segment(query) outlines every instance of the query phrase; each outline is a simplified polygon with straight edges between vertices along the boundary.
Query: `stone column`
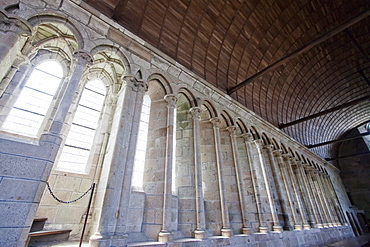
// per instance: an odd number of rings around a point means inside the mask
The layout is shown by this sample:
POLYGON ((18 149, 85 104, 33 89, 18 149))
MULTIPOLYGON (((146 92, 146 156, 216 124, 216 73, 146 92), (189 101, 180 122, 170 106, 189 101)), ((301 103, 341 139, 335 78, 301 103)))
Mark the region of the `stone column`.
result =
POLYGON ((76 60, 75 63, 75 67, 68 83, 58 106, 50 128, 49 132, 56 135, 60 135, 62 128, 70 107, 72 103, 78 85, 85 69, 87 65, 92 65, 93 59, 91 55, 85 51, 81 50, 76 50, 73 55, 76 60))
POLYGON ((334 187, 332 183, 331 178, 328 174, 326 177, 326 179, 328 186, 329 190, 331 191, 333 200, 335 205, 337 209, 337 211, 336 211, 338 215, 339 221, 339 225, 345 224, 346 222, 345 218, 338 200, 337 195, 335 191, 334 187))
POLYGON ((317 215, 316 220, 317 224, 317 228, 323 228, 326 220, 321 203, 315 184, 314 179, 312 173, 313 173, 313 169, 310 165, 306 165, 304 168, 307 172, 307 177, 309 188, 311 189, 313 197, 312 195, 312 197, 314 204, 314 206, 317 210, 317 215))
POLYGON ((282 228, 279 224, 278 217, 276 211, 276 207, 274 199, 273 199, 271 190, 270 181, 269 181, 266 167, 262 152, 263 150, 263 145, 262 147, 263 141, 261 140, 255 140, 254 142, 257 148, 258 155, 259 159, 261 173, 265 187, 266 192, 269 206, 272 218, 273 224, 272 230, 275 232, 282 232, 282 228))
POLYGON ((319 208, 321 219, 322 217, 322 225, 324 228, 328 228, 329 227, 328 222, 330 221, 327 215, 326 209, 322 198, 322 193, 318 185, 319 182, 315 174, 317 172, 314 168, 310 168, 309 173, 312 183, 312 187, 314 190, 316 195, 318 208, 319 208))
MULTIPOLYGON (((10 65, 11 61, 10 60, 12 56, 8 56, 10 52, 18 42, 21 36, 27 37, 32 35, 32 26, 26 21, 14 15, 8 13, 0 8, 0 30, 3 34, 0 37, 0 64, 2 68, 6 68, 10 65)), ((0 80, 2 79, 6 72, 5 70, 0 73, 0 80)))
POLYGON ((171 221, 171 211, 172 189, 172 179, 173 161, 174 149, 173 151, 174 123, 175 117, 174 112, 176 101, 176 96, 172 95, 166 95, 164 99, 168 102, 167 109, 168 107, 167 118, 167 125, 166 148, 165 172, 164 187, 163 212, 163 218, 162 229, 158 236, 158 242, 167 242, 171 241, 171 234, 169 228, 171 221))
POLYGON ((316 228, 318 227, 317 223, 319 221, 317 217, 318 213, 316 208, 314 204, 313 194, 308 181, 304 168, 305 164, 301 162, 297 166, 297 170, 296 168, 297 175, 300 179, 301 186, 304 192, 307 204, 307 209, 311 213, 309 213, 311 224, 311 226, 316 228))
POLYGON ((303 204, 302 199, 300 192, 298 188, 298 183, 297 179, 294 174, 292 167, 293 158, 290 158, 286 160, 288 161, 287 167, 288 173, 292 182, 292 186, 295 196, 298 206, 300 215, 301 217, 303 229, 307 229, 306 230, 310 229, 310 225, 309 225, 306 217, 307 215, 307 213, 305 209, 303 204))
POLYGON ((338 206, 336 198, 335 193, 332 189, 331 185, 330 176, 327 174, 323 173, 322 176, 322 180, 326 189, 328 196, 329 205, 333 211, 332 214, 333 215, 336 222, 332 222, 334 223, 334 226, 339 226, 341 225, 340 220, 340 216, 338 211, 337 210, 338 206))
POLYGON ((204 200, 202 180, 201 154, 200 151, 200 127, 199 123, 201 110, 200 107, 194 107, 190 109, 193 120, 193 143, 194 153, 195 175, 195 183, 196 189, 195 187, 196 201, 196 229, 194 233, 196 239, 203 239, 205 236, 205 217, 204 200))
POLYGON ((252 135, 250 134, 244 134, 243 137, 245 141, 248 159, 248 163, 250 168, 251 176, 253 187, 254 194, 256 205, 258 221, 259 225, 258 229, 259 233, 266 233, 268 232, 268 228, 267 228, 262 209, 260 194, 257 178, 256 171, 256 166, 258 166, 255 161, 253 157, 253 153, 251 144, 253 140, 252 135))
POLYGON ((332 211, 330 207, 330 203, 328 199, 329 194, 328 192, 322 176, 324 174, 320 171, 319 171, 315 173, 317 178, 319 189, 320 189, 322 193, 321 194, 327 214, 329 220, 328 225, 329 227, 333 227, 335 223, 336 220, 335 219, 332 211))
POLYGON ((288 218, 286 221, 286 229, 291 230, 296 221, 296 214, 291 196, 290 192, 290 188, 291 188, 288 184, 287 180, 287 176, 285 172, 284 163, 282 156, 282 150, 275 150, 272 152, 275 158, 277 166, 273 170, 278 186, 278 191, 280 192, 282 200, 284 201, 282 209, 284 210, 284 212, 288 218))
POLYGON ((223 172, 222 170, 223 164, 221 148, 220 133, 219 126, 221 122, 220 118, 216 117, 210 120, 213 124, 214 136, 215 144, 216 162, 218 178, 219 191, 221 203, 222 228, 221 231, 222 236, 226 236, 227 237, 231 236, 232 232, 230 228, 229 216, 228 211, 227 200, 226 198, 224 185, 223 178, 223 172))
POLYGON ((104 175, 107 182, 106 187, 101 189, 105 190, 104 201, 101 211, 101 215, 97 231, 90 239, 90 245, 102 247, 113 246, 126 246, 127 240, 126 227, 130 197, 131 183, 137 139, 144 93, 147 89, 147 84, 138 80, 133 75, 128 75, 123 78, 126 82, 125 87, 121 90, 119 104, 115 116, 115 126, 118 126, 111 135, 110 144, 111 151, 104 161, 104 166, 109 166, 108 173, 104 175))
POLYGON ((245 185, 242 178, 241 179, 242 171, 239 162, 239 160, 237 150, 237 144, 235 130, 236 132, 236 127, 234 126, 233 126, 226 127, 230 134, 232 151, 237 183, 238 187, 239 199, 241 208, 241 212, 242 216, 243 226, 242 230, 243 234, 247 234, 251 233, 251 229, 248 225, 248 223, 246 215, 247 209, 245 205, 246 205, 245 193, 244 191, 245 185))

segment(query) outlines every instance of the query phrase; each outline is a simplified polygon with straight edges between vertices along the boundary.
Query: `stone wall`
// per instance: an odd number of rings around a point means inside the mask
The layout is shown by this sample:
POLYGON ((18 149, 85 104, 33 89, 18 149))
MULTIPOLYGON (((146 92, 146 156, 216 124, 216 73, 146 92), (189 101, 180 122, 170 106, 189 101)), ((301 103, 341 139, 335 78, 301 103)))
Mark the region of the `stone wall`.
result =
MULTIPOLYGON (((86 239, 90 238, 90 246, 124 246, 129 243, 151 241, 165 243, 174 241, 174 246, 199 246, 222 245, 243 246, 250 243, 271 246, 308 246, 337 241, 354 235, 344 212, 352 212, 336 168, 318 157, 283 133, 197 76, 81 1, 21 0, 15 14, 34 30, 43 25, 52 25, 72 41, 66 46, 64 83, 54 100, 39 135, 31 139, 2 131, 1 140, 0 192, 2 197, 0 211, 6 220, 1 222, 0 242, 5 246, 22 246, 26 240, 26 235, 34 215, 49 217, 49 228, 72 228, 72 239, 78 238, 84 219, 86 199, 67 206, 54 202, 46 190, 41 198, 47 180, 61 199, 70 200, 84 192, 93 181, 97 183, 86 239), (93 76, 103 80, 108 92, 86 172, 78 174, 58 170, 59 145, 63 145, 84 82, 93 76), (148 140, 142 189, 132 188, 131 183, 142 102, 145 93, 151 97, 148 140), (21 194, 28 190, 14 188, 29 188, 26 198, 21 194), (174 136, 176 145, 172 145, 174 136)), ((9 53, 27 57, 31 62, 49 47, 42 44, 31 46, 33 40, 43 39, 38 31, 26 34, 31 38, 27 41, 17 36, 17 46, 8 46, 9 53)), ((8 94, 15 98, 20 95, 10 84, 22 86, 22 82, 7 61, 7 72, 0 84, 4 95, 8 94)), ((5 101, 0 104, 10 109, 13 101, 5 101)), ((48 43, 55 46, 64 42, 48 43)), ((2 37, 8 34, 2 29, 2 37)), ((7 115, 2 112, 3 122, 7 115)))

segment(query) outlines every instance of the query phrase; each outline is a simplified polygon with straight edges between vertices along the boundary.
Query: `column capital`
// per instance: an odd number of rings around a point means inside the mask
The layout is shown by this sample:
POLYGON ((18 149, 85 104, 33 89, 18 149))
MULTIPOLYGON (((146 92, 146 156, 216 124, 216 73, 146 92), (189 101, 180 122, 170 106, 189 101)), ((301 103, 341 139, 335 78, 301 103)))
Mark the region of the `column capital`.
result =
POLYGON ((93 63, 93 58, 91 54, 89 52, 79 49, 80 50, 76 50, 73 52, 73 56, 76 60, 76 63, 83 66, 90 65, 94 64, 93 63))
POLYGON ((219 127, 221 123, 221 119, 218 117, 213 117, 215 118, 211 118, 210 120, 213 124, 214 127, 219 128, 219 127))
POLYGON ((9 14, 5 11, 1 9, 0 10, 0 30, 4 32, 12 32, 18 35, 27 37, 28 36, 32 36, 32 32, 33 30, 31 25, 25 20, 21 18, 11 14, 9 14))
POLYGON ((282 156, 282 152, 284 152, 280 149, 275 149, 277 150, 273 150, 272 153, 276 155, 282 156))
POLYGON ((229 131, 230 135, 235 135, 236 130, 236 126, 233 125, 231 126, 226 127, 226 130, 229 131))
POLYGON ((270 144, 265 145, 263 146, 265 149, 274 151, 273 148, 274 150, 274 145, 270 144))
POLYGON ((257 146, 257 147, 262 148, 263 146, 263 140, 261 139, 257 139, 253 141, 257 146))
POLYGON ((136 77, 130 74, 126 74, 123 78, 123 79, 126 83, 126 85, 130 87, 134 92, 141 92, 143 93, 147 91, 148 90, 148 86, 147 83, 142 80, 137 79, 136 77))
POLYGON ((172 107, 174 108, 176 104, 177 100, 175 95, 173 94, 168 94, 164 96, 164 98, 168 103, 168 107, 172 107))
POLYGON ((252 134, 248 133, 244 133, 240 136, 247 142, 249 142, 253 141, 253 137, 252 134))
POLYGON ((194 119, 198 119, 198 120, 200 119, 201 109, 200 107, 193 107, 191 108, 190 108, 189 112, 190 112, 193 118, 194 119))

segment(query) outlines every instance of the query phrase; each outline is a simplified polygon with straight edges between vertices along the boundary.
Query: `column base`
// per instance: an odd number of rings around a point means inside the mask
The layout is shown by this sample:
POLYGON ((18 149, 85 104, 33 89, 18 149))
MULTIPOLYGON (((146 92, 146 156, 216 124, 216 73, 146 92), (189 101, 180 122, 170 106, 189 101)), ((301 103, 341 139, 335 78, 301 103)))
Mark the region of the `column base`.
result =
POLYGON ((248 235, 252 233, 252 232, 251 228, 247 227, 243 227, 242 230, 242 234, 248 235))
POLYGON ((158 235, 158 242, 166 243, 168 242, 172 242, 172 234, 170 232, 166 231, 161 231, 158 235))
POLYGON ((321 223, 319 223, 315 225, 317 226, 315 227, 319 228, 323 228, 323 224, 321 223))
POLYGON ((268 232, 268 228, 265 226, 260 226, 258 229, 259 233, 267 234, 268 232))
POLYGON ((229 237, 233 234, 232 233, 231 229, 226 228, 222 228, 224 229, 221 229, 221 235, 225 237, 229 237))
POLYGON ((94 247, 107 247, 112 246, 119 247, 123 247, 127 246, 127 239, 128 235, 124 234, 124 235, 117 236, 119 235, 108 236, 104 236, 99 233, 95 233, 94 235, 90 237, 89 244, 89 246, 94 247))
POLYGON ((301 229, 302 231, 302 225, 294 225, 294 230, 300 231, 301 229))
POLYGON ((275 227, 275 225, 272 227, 273 231, 273 232, 277 233, 281 233, 283 230, 282 226, 276 225, 275 227))
POLYGON ((304 230, 310 230, 311 228, 312 227, 308 224, 304 224, 303 227, 304 230))
POLYGON ((328 223, 323 223, 323 228, 329 228, 329 227, 328 223))
POLYGON ((332 223, 328 223, 329 228, 330 227, 334 227, 334 224, 332 223))
POLYGON ((204 239, 205 237, 205 231, 201 230, 195 230, 194 233, 194 238, 197 239, 204 239))

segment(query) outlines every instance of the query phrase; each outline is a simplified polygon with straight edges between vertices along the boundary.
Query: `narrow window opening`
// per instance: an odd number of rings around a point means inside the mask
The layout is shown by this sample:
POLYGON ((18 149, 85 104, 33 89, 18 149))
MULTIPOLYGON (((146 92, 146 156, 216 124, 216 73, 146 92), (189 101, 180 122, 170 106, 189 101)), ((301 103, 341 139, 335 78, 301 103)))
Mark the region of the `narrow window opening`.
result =
POLYGON ((17 100, 13 106, 2 126, 3 130, 13 133, 32 137, 36 137, 42 124, 42 123, 63 76, 63 70, 61 65, 56 60, 46 60, 38 65, 33 69, 20 94, 17 100))
POLYGON ((142 188, 143 186, 144 171, 146 151, 147 141, 148 135, 149 119, 151 100, 149 96, 145 95, 143 100, 143 104, 140 118, 138 138, 136 147, 135 160, 133 171, 132 182, 132 186, 139 188, 142 188))
POLYGON ((88 160, 99 120, 105 97, 106 90, 103 83, 99 80, 92 80, 87 83, 83 91, 77 108, 61 154, 59 160, 57 168, 60 170, 78 173, 86 173, 88 160))

